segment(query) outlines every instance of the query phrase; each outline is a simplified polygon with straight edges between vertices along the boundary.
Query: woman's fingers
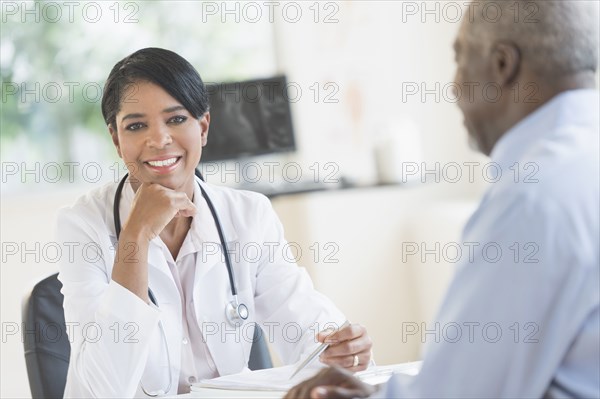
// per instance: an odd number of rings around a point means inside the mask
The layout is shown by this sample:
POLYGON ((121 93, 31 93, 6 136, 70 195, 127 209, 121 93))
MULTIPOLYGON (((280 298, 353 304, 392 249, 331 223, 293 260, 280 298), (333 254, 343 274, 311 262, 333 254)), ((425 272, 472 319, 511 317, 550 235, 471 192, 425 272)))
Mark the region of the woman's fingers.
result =
POLYGON ((348 355, 352 355, 366 351, 371 350, 372 346, 372 341, 368 335, 364 335, 347 341, 344 341, 334 345, 331 345, 323 352, 322 357, 325 358, 343 356, 348 355))
POLYGON ((319 341, 329 343, 330 346, 321 354, 320 359, 321 362, 328 365, 342 367, 352 372, 365 370, 370 365, 372 354, 372 340, 368 335, 365 327, 358 324, 351 324, 340 330, 332 333, 331 331, 322 331, 317 337, 319 341))
POLYGON ((362 371, 367 369, 370 363, 372 354, 370 349, 359 353, 353 354, 348 354, 340 356, 321 358, 321 362, 330 366, 336 366, 344 368, 349 371, 353 372, 362 371))
POLYGON ((196 207, 185 193, 172 190, 158 184, 144 183, 138 189, 134 198, 132 209, 126 224, 129 228, 141 231, 145 237, 149 240, 159 235, 168 223, 175 217, 190 217, 196 215, 196 207))
POLYGON ((189 199, 185 193, 174 192, 175 200, 173 204, 173 208, 177 209, 177 212, 175 216, 182 217, 193 217, 196 213, 197 209, 193 202, 189 199))
POLYGON ((368 336, 365 328, 358 324, 352 324, 334 333, 322 332, 318 338, 323 342, 331 344, 323 353, 320 357, 321 362, 329 365, 343 367, 352 371, 361 371, 367 368, 371 360, 372 339, 368 336))
POLYGON ((357 338, 366 334, 366 328, 359 324, 351 324, 337 331, 327 330, 322 331, 318 334, 317 338, 320 342, 324 342, 333 345, 337 344, 341 342, 351 340, 357 338))

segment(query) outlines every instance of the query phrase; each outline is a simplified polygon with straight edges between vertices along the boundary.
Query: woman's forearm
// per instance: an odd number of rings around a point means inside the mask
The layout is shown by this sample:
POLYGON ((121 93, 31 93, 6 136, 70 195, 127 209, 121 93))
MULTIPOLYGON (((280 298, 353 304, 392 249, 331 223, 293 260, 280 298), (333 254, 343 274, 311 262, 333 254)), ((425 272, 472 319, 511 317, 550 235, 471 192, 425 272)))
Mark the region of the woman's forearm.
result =
POLYGON ((132 292, 146 302, 149 303, 148 290, 148 255, 149 241, 143 233, 139 230, 125 226, 120 235, 114 265, 112 272, 112 279, 132 292))

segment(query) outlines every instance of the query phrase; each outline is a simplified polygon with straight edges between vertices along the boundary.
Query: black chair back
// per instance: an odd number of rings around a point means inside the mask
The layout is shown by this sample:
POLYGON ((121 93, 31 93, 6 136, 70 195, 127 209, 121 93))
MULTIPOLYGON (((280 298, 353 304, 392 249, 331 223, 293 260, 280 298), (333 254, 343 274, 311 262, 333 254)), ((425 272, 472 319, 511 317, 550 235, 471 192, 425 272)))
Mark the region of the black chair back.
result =
POLYGON ((23 326, 22 330, 26 364, 30 387, 33 398, 62 398, 64 393, 70 353, 70 346, 66 332, 63 308, 63 296, 60 292, 62 285, 57 278, 58 273, 44 279, 35 285, 29 297, 25 299, 22 317, 23 326))

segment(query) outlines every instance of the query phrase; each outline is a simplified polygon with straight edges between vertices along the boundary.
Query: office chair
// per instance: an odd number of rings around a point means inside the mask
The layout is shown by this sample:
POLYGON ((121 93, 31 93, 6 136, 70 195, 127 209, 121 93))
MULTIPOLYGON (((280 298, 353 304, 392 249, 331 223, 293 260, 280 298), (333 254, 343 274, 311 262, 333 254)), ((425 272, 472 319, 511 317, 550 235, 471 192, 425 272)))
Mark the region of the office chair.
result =
MULTIPOLYGON (((30 387, 33 398, 62 398, 64 393, 70 354, 70 346, 66 332, 63 308, 63 296, 60 291, 62 285, 57 278, 58 273, 46 278, 37 283, 32 290, 24 299, 22 316, 23 328, 23 339, 26 364, 30 387)), ((273 367, 269 352, 261 330, 257 327, 254 335, 249 362, 249 369, 255 370, 273 367)))
POLYGON ((33 398, 62 398, 65 386, 70 353, 70 346, 65 329, 65 321, 63 311, 63 297, 60 291, 62 285, 55 274, 42 280, 36 284, 29 295, 25 297, 22 315, 23 329, 23 339, 26 364, 30 387, 33 398))

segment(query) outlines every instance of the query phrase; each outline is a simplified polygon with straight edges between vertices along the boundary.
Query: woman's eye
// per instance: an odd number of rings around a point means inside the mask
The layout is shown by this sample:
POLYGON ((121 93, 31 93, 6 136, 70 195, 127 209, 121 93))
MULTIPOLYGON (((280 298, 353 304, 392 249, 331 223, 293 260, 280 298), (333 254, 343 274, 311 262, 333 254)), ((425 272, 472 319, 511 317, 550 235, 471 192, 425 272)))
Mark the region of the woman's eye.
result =
POLYGON ((143 124, 138 122, 139 123, 133 123, 129 125, 126 126, 126 130, 135 131, 141 129, 143 126, 143 124))
POLYGON ((174 116, 174 117, 169 119, 169 123, 181 124, 187 120, 187 117, 183 116, 174 116))

